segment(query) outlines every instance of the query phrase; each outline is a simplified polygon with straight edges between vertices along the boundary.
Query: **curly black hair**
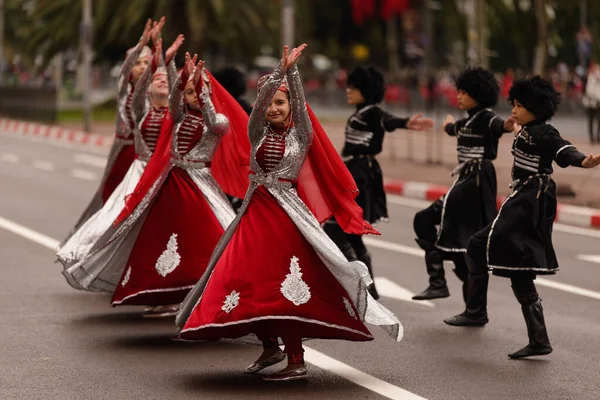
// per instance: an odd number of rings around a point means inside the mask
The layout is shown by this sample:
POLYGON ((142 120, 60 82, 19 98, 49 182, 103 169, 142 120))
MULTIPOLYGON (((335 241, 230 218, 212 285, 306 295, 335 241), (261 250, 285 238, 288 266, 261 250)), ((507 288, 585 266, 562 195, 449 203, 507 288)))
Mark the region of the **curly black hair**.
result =
POLYGON ((242 96, 246 91, 246 81, 245 76, 242 72, 237 69, 233 67, 226 67, 218 71, 213 74, 214 78, 235 98, 242 96))
POLYGON ((479 106, 486 107, 493 107, 498 103, 500 89, 498 83, 492 72, 479 67, 470 67, 462 72, 456 81, 456 88, 465 92, 478 103, 479 106))
POLYGON ((509 103, 513 106, 515 100, 521 104, 539 120, 546 121, 550 120, 555 114, 561 99, 560 95, 556 90, 552 82, 544 79, 537 75, 530 78, 516 80, 513 84, 509 91, 509 103))
POLYGON ((363 67, 365 66, 357 66, 349 75, 347 79, 347 86, 353 87, 359 90, 364 98, 367 104, 375 104, 380 102, 383 100, 385 93, 385 83, 383 74, 373 66, 363 67))

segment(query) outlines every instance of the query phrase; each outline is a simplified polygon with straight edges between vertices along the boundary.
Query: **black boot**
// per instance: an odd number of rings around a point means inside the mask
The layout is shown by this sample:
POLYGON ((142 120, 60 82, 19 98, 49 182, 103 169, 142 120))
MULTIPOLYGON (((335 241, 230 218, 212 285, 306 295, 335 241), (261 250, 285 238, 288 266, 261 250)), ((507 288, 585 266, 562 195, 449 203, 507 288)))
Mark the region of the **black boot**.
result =
POLYGON ((545 323, 541 301, 535 292, 536 299, 532 302, 531 295, 520 295, 513 285, 513 290, 518 299, 521 304, 522 312, 526 323, 529 340, 529 344, 518 351, 507 355, 513 359, 519 359, 531 356, 545 355, 550 354, 553 350, 550 344, 545 323))
POLYGON ((444 320, 445 323, 452 326, 483 326, 489 322, 487 315, 487 293, 489 276, 486 269, 481 273, 470 257, 466 256, 466 260, 469 267, 469 271, 467 285, 467 295, 466 308, 464 312, 453 317, 444 320))
MULTIPOLYGON (((372 278, 373 278, 373 274, 371 258, 370 253, 366 251, 362 253, 357 255, 358 260, 364 263, 367 267, 372 278)), ((374 282, 367 287, 367 289, 371 295, 375 300, 379 299, 379 295, 376 288, 374 282)))
POLYGON ((425 300, 450 297, 449 291, 446 283, 442 257, 439 251, 434 244, 421 239, 415 239, 421 248, 425 250, 425 259, 427 272, 429 276, 429 286, 422 292, 412 297, 413 300, 425 300))
POLYGON ((462 284, 462 293, 465 304, 467 303, 468 293, 468 288, 467 284, 468 280, 468 271, 464 271, 457 269, 453 269, 454 272, 461 282, 462 284))

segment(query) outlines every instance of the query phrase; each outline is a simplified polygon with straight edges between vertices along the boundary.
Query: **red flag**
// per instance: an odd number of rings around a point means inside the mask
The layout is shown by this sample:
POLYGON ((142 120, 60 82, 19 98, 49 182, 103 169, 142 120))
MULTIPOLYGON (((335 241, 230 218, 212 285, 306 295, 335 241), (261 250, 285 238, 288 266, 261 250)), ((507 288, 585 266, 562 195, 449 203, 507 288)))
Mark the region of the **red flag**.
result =
POLYGON ((387 21, 391 16, 396 15, 401 15, 405 10, 409 8, 410 0, 382 0, 381 13, 381 18, 387 21))

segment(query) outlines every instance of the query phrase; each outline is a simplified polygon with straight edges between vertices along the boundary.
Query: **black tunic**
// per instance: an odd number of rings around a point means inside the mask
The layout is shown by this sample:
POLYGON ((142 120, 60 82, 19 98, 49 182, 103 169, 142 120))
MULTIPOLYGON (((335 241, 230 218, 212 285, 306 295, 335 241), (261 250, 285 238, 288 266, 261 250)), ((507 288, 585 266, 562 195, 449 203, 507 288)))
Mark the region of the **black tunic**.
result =
POLYGON ((496 218, 488 228, 488 238, 486 247, 487 265, 497 275, 513 277, 516 273, 554 274, 559 268, 551 238, 552 229, 557 207, 555 182, 551 179, 553 160, 561 167, 574 166, 580 167, 585 155, 581 153, 568 141, 562 138, 559 133, 552 125, 543 122, 535 121, 524 126, 515 139, 513 145, 512 192, 504 202, 496 218))
POLYGON ((498 143, 499 138, 505 133, 503 120, 496 116, 492 110, 479 107, 468 111, 468 117, 446 126, 446 133, 457 138, 458 165, 452 174, 457 176, 447 193, 443 197, 441 222, 436 243, 438 249, 448 252, 466 252, 467 244, 470 237, 490 223, 497 215, 496 197, 497 193, 496 171, 491 161, 497 157, 498 143))
POLYGON ((357 110, 348 120, 345 132, 345 141, 342 154, 345 163, 354 178, 360 193, 356 200, 363 210, 365 220, 372 224, 388 218, 386 199, 381 168, 375 157, 382 149, 385 132, 390 132, 396 129, 405 128, 408 120, 404 118, 398 118, 388 113, 375 104, 357 106, 357 110))

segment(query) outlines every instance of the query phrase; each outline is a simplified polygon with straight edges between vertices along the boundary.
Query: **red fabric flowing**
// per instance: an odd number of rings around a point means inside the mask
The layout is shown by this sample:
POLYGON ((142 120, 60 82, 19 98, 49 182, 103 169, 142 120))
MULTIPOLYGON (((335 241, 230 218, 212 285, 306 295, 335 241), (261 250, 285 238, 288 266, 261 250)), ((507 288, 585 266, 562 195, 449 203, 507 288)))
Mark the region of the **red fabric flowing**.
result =
POLYGON ((213 176, 225 193, 243 199, 249 186, 250 158, 250 144, 248 134, 248 116, 241 106, 213 76, 207 71, 211 84, 212 93, 211 98, 216 111, 225 115, 229 120, 230 130, 225 134, 216 150, 211 167, 213 176))
MULTIPOLYGON (((213 176, 225 193, 236 197, 243 198, 248 187, 250 145, 247 132, 248 116, 237 102, 214 78, 207 70, 212 90, 211 99, 217 113, 222 113, 228 118, 230 127, 228 131, 221 140, 211 163, 211 168, 213 176)), ((164 119, 156 148, 142 175, 133 193, 127 196, 125 200, 125 207, 114 223, 115 226, 128 217, 140 203, 163 172, 169 165, 171 156, 172 134, 174 124, 171 115, 168 111, 164 119)))
POLYGON ((172 134, 174 124, 171 114, 168 109, 164 117, 159 135, 158 141, 155 150, 146 167, 136 187, 133 192, 125 197, 125 206, 113 224, 115 226, 127 218, 136 208, 150 190, 153 185, 165 169, 170 165, 172 134))
POLYGON ((324 222, 333 216, 344 231, 353 234, 373 234, 377 235, 381 234, 363 219, 363 211, 354 199, 358 196, 358 190, 355 181, 330 140, 308 103, 307 108, 313 131, 313 141, 306 160, 299 175, 297 185, 298 194, 320 223, 324 222))

